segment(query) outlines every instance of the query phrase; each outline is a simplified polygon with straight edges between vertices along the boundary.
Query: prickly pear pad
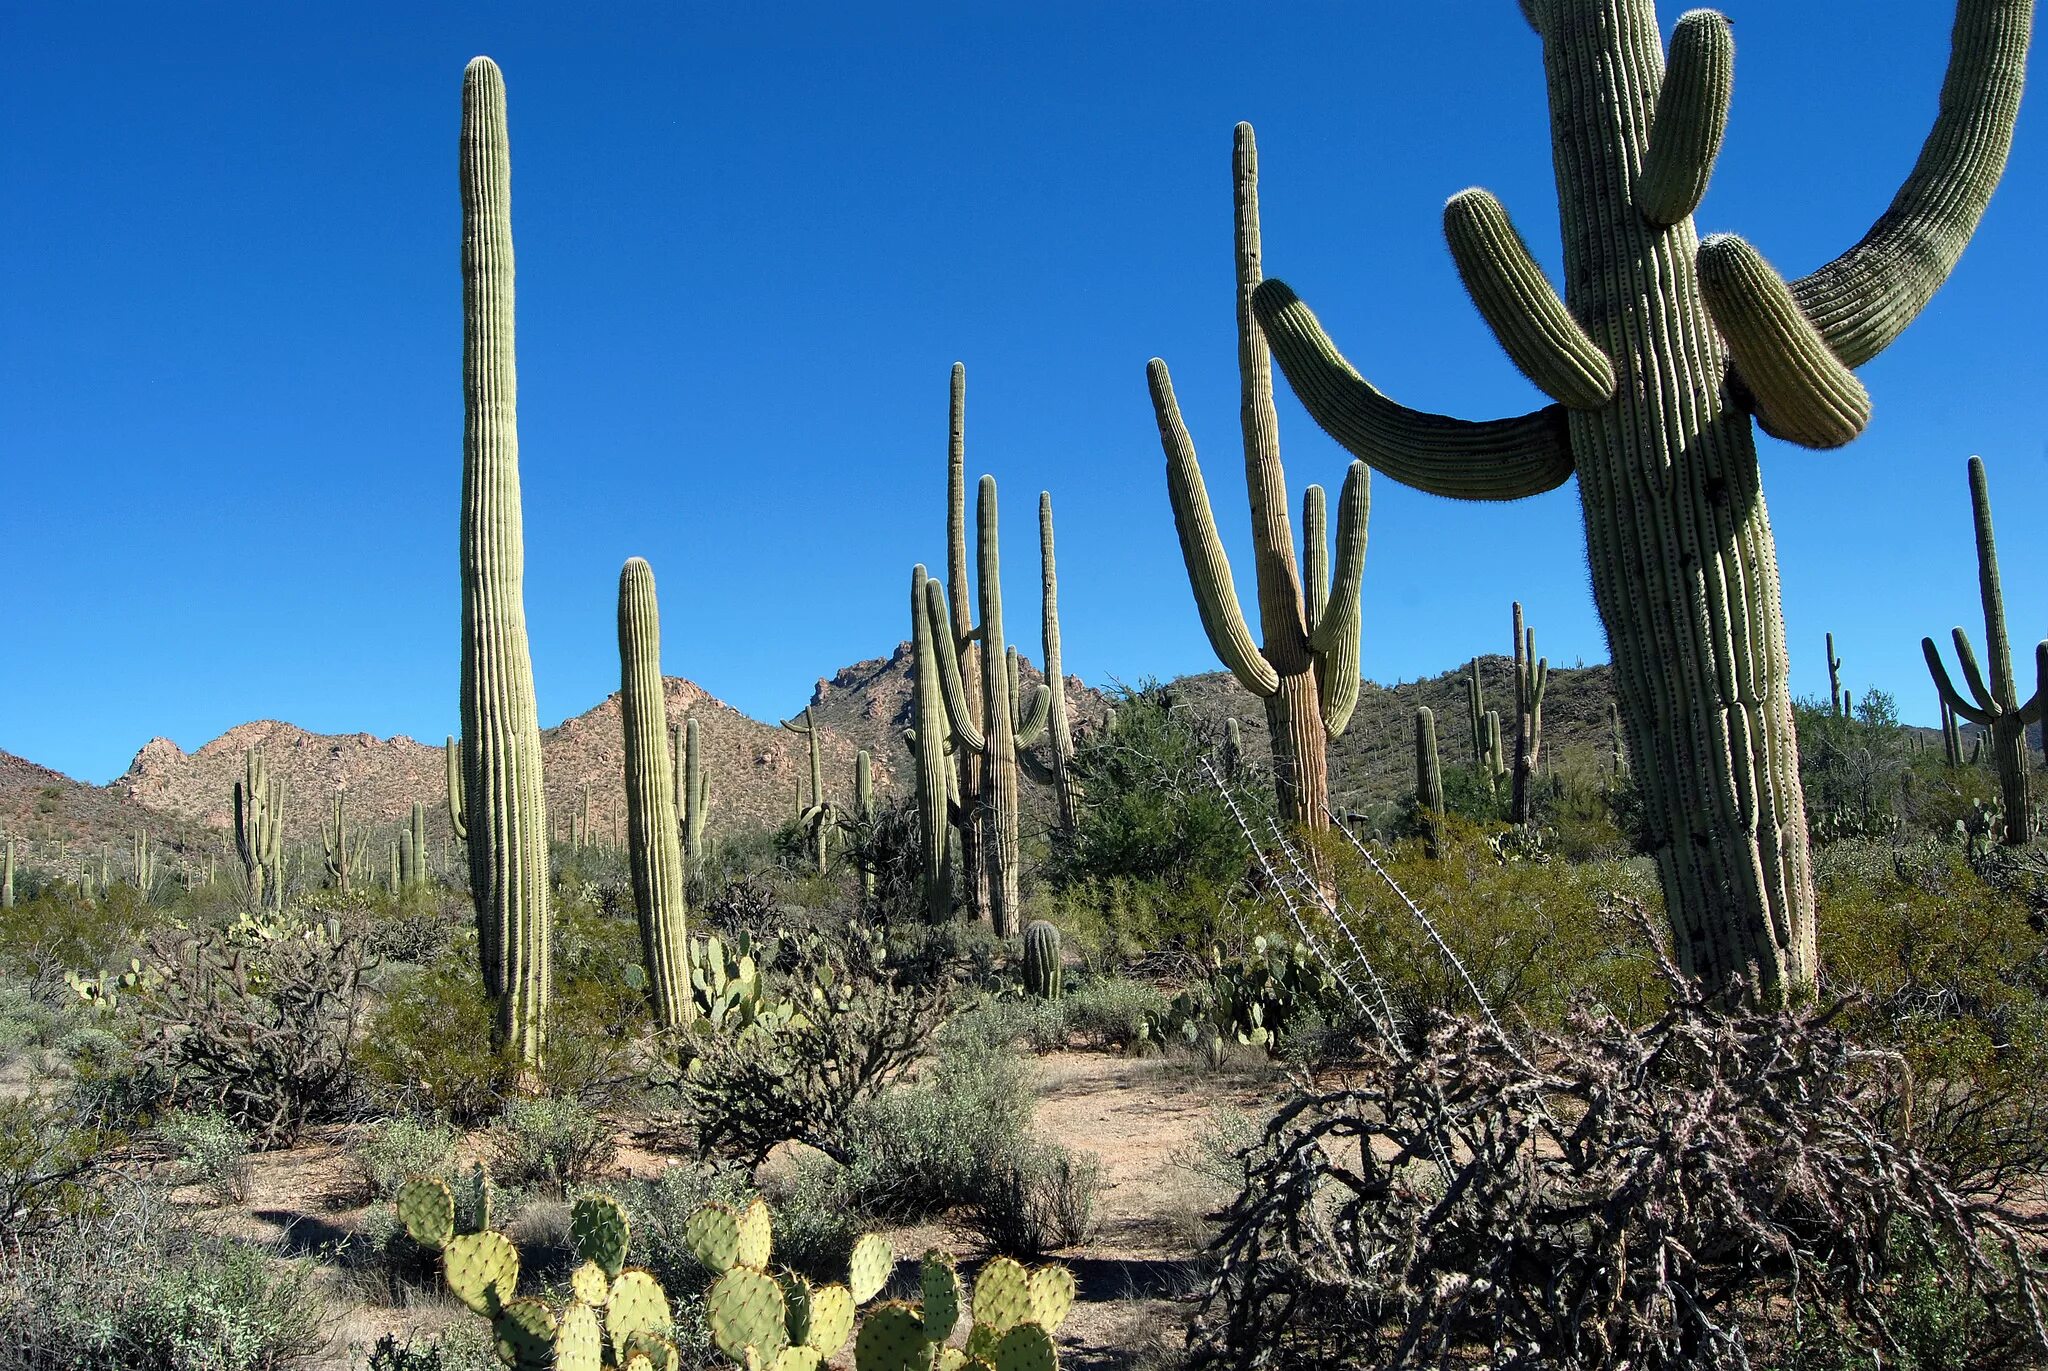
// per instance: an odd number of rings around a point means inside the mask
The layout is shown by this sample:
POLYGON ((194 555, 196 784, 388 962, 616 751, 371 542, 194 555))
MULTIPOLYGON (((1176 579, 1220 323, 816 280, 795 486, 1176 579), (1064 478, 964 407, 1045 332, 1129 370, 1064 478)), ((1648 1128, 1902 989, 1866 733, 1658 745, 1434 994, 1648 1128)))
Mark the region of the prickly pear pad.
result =
POLYGON ((571 1290, 576 1299, 595 1308, 601 1308, 608 1302, 612 1278, 596 1261, 585 1260, 572 1271, 570 1279, 571 1290))
POLYGON ((455 1202, 453 1192, 444 1180, 428 1177, 413 1177, 401 1184, 394 1200, 399 1219, 414 1241, 427 1248, 439 1250, 454 1236, 455 1202))
POLYGON ((653 1274, 637 1269, 627 1269, 612 1285, 606 1312, 606 1329, 616 1357, 624 1358, 628 1339, 634 1332, 667 1333, 672 1326, 672 1317, 665 1293, 653 1274))
POLYGON ((765 1270, 769 1263, 772 1247, 772 1226, 770 1212, 764 1201, 757 1197, 738 1217, 736 1261, 739 1265, 757 1270, 765 1270))
POLYGON ((1033 1320, 1050 1332, 1056 1331, 1070 1312, 1076 1296, 1076 1281, 1071 1269, 1060 1265, 1048 1265, 1032 1270, 1029 1281, 1029 1299, 1033 1320))
POLYGON ((603 1356, 603 1334, 597 1313, 590 1305, 575 1298, 564 1309, 560 1318, 554 1345, 554 1365, 557 1371, 601 1371, 603 1356))
POLYGON ((451 1291, 473 1312, 487 1318, 494 1318, 516 1290, 520 1264, 518 1252, 509 1239, 491 1229, 452 1237, 443 1247, 444 1272, 451 1291))
POLYGON ((997 1257, 986 1263, 976 1278, 973 1300, 973 1318, 976 1325, 1000 1335, 1032 1317, 1029 1276, 1023 1266, 1011 1258, 997 1257))
POLYGON ((931 1347, 923 1323, 914 1307, 900 1302, 888 1302, 871 1311, 861 1326, 855 1341, 855 1364, 859 1371, 920 1371, 930 1363, 931 1347))
POLYGON ((1050 1334, 1044 1327, 1034 1322, 1024 1322, 1006 1332, 997 1345, 993 1359, 995 1371, 1058 1371, 1058 1355, 1050 1334))
POLYGON ((616 1278, 622 1269, 630 1237, 630 1225, 626 1213, 616 1200, 604 1195, 586 1195, 576 1201, 572 1211, 571 1235, 575 1250, 581 1258, 598 1263, 608 1278, 616 1278))
POLYGON ((893 1247, 886 1238, 878 1234, 869 1233, 861 1236, 854 1244, 849 1265, 849 1286, 856 1305, 864 1304, 878 1294, 887 1283, 893 1270, 895 1258, 893 1247))
POLYGON ((680 1371, 681 1361, 680 1351, 670 1339, 659 1333, 645 1330, 637 1330, 628 1335, 626 1342, 628 1361, 637 1355, 647 1360, 653 1371, 680 1371))
POLYGON ((846 1285, 830 1284, 811 1290, 809 1328, 805 1343, 819 1351, 822 1357, 829 1358, 837 1354, 852 1333, 855 1320, 856 1302, 846 1285))
POLYGON ((952 1258, 935 1248, 926 1252, 921 1262, 922 1316, 930 1342, 943 1342, 950 1338, 958 1322, 963 1301, 961 1282, 952 1258))
POLYGON ((811 1287, 803 1277, 794 1273, 784 1273, 777 1277, 783 1291, 785 1310, 785 1327, 789 1341, 794 1347, 806 1344, 810 1337, 812 1319, 811 1308, 811 1287))
POLYGON ((728 1206, 714 1202, 706 1205, 691 1215, 684 1225, 684 1240, 692 1255, 709 1270, 721 1274, 734 1268, 738 1263, 740 1244, 740 1215, 728 1206))
POLYGON ((781 1286, 771 1275, 746 1267, 736 1267, 720 1277, 705 1294, 705 1311, 714 1342, 735 1362, 744 1362, 746 1349, 753 1348, 764 1358, 775 1356, 787 1345, 786 1314, 781 1286))
POLYGON ((509 1366, 522 1369, 544 1367, 550 1363, 554 1349, 557 1326, 553 1313, 543 1301, 529 1297, 506 1302, 492 1325, 497 1355, 509 1366))

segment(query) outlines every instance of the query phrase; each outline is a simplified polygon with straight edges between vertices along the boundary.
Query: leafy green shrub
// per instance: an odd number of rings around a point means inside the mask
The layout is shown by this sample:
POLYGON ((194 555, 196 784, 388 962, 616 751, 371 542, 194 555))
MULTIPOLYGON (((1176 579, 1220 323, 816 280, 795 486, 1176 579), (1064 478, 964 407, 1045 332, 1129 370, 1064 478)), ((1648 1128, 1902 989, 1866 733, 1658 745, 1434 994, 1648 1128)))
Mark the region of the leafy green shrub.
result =
POLYGON ((456 1163, 456 1133, 439 1120, 423 1119, 407 1115, 372 1125, 350 1148, 350 1162, 361 1182, 360 1198, 367 1203, 393 1200, 403 1181, 415 1176, 447 1177, 456 1163))
POLYGON ((81 1126, 65 1111, 38 1097, 0 1100, 0 1249, 19 1251, 53 1229, 99 1211, 115 1138, 92 1126, 81 1126))
MULTIPOLYGON (((744 1176, 736 1170, 694 1163, 672 1163, 653 1179, 619 1181, 605 1188, 625 1209, 631 1224, 632 1261, 652 1271, 672 1297, 703 1288, 711 1276, 691 1254, 684 1235, 688 1219, 708 1202, 743 1203, 753 1198, 744 1176)), ((778 1223, 775 1235, 777 1250, 781 1249, 784 1236, 778 1223)))
POLYGON ((1142 1040, 1148 1018, 1165 1010, 1169 997, 1155 985, 1129 978, 1111 975, 1089 977, 1068 991, 1064 1001, 1068 1027, 1092 1047, 1129 1051, 1142 1040))
POLYGON ((383 1102, 392 1107, 445 1116, 458 1126, 474 1126, 491 1117, 513 1076, 512 1066, 490 1049, 493 1016, 473 956, 452 951, 426 966, 397 977, 372 1019, 358 1053, 359 1065, 383 1102))
POLYGON ((992 1168, 984 1189, 968 1211, 968 1222, 993 1253, 1031 1259, 1087 1241, 1095 1226, 1094 1206, 1101 1187, 1099 1164, 1092 1154, 1076 1155, 1056 1143, 1036 1142, 1023 1147, 992 1168))
POLYGON ((574 1100, 554 1098, 508 1100, 493 1133, 493 1176, 507 1186, 541 1189, 554 1194, 566 1194, 570 1187, 591 1181, 610 1164, 617 1151, 612 1125, 574 1100))
POLYGON ((843 1273, 855 1241, 865 1229, 868 1213, 861 1196, 853 1192, 847 1168, 819 1154, 803 1153, 780 1183, 769 1186, 775 1251, 782 1262, 819 1279, 830 1280, 843 1273))
POLYGON ((211 1194, 217 1205, 239 1204, 245 1198, 250 1171, 251 1137, 220 1111, 173 1110, 160 1119, 157 1125, 158 1136, 176 1152, 183 1168, 183 1183, 200 1185, 211 1194))

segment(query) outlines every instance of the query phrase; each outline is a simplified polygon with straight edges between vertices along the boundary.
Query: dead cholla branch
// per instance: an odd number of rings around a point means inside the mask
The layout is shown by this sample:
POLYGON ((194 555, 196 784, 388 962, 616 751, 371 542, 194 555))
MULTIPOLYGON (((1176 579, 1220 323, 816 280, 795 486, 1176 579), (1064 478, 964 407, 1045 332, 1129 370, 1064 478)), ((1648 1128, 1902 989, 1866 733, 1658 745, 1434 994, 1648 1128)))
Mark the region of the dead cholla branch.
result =
POLYGON ((1761 1348, 1840 1331, 1875 1349, 1896 1349, 1905 1334, 1890 1296, 1901 1269, 1930 1269, 1981 1310, 1976 1355, 2021 1359, 2048 1345, 2042 1310, 2044 1214, 2012 1183, 1966 1191, 1920 1149, 1909 1124, 1915 1085, 1897 1055, 1860 1048, 1833 1024, 1842 1006, 1766 1011, 1707 1000, 1659 953, 1674 1007, 1641 1030, 1596 1006, 1579 1007, 1560 1031, 1530 1030, 1521 1052, 1481 1021, 1439 1014, 1416 1051, 1367 1043, 1357 1087, 1301 1097, 1243 1155, 1245 1186, 1215 1244, 1220 1266, 1192 1335, 1199 1365, 1234 1367, 1528 1367, 1748 1369, 1761 1348))

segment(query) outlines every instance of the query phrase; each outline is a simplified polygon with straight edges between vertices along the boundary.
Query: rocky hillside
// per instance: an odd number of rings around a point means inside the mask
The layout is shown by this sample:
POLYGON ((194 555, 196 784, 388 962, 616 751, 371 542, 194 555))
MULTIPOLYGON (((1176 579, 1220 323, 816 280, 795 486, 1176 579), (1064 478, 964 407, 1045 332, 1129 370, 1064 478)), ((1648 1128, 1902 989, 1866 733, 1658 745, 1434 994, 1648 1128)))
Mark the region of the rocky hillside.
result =
POLYGON ((8 753, 0 752, 0 832, 17 839, 17 861, 74 871, 78 859, 107 847, 111 864, 126 871, 134 833, 147 831, 162 857, 174 852, 192 853, 203 863, 204 853, 215 850, 217 835, 182 817, 148 807, 109 787, 93 787, 8 753))

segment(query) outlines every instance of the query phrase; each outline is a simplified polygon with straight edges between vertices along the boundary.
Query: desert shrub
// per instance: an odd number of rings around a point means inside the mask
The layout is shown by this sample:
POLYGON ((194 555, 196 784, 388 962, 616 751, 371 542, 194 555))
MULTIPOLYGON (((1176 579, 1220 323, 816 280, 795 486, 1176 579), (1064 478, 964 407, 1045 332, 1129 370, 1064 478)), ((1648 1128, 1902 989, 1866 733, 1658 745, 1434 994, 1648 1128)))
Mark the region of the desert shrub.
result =
POLYGON ((368 1352, 362 1364, 363 1371, 499 1371, 504 1364, 497 1356, 486 1324, 466 1319, 449 1324, 432 1342, 421 1342, 411 1338, 401 1343, 395 1334, 384 1334, 368 1352))
POLYGON ((0 985, 0 1058, 31 1050, 57 1047, 79 1023, 82 1009, 71 996, 71 1004, 58 1000, 58 992, 40 994, 29 985, 11 984, 0 985))
POLYGON ((8 1329, 9 1364, 30 1371, 63 1371, 104 1366, 139 1371, 278 1371, 315 1362, 324 1352, 324 1305, 310 1263, 282 1261, 270 1248, 186 1229, 157 1193, 130 1189, 113 1197, 100 1215, 76 1218, 27 1257, 0 1270, 0 1317, 8 1329))
POLYGON ((349 1149, 350 1163, 360 1182, 359 1197, 366 1203, 393 1201, 400 1185, 413 1176, 446 1177, 455 1167, 457 1138, 454 1130, 439 1120, 406 1115, 369 1126, 349 1149))
POLYGON ((1142 1040, 1148 1017, 1164 1010, 1169 998, 1155 985, 1125 977, 1108 975, 1087 977, 1068 991, 1064 1002, 1068 1026, 1092 1047, 1130 1050, 1142 1040))
POLYGON ((1092 1154, 1077 1155, 1055 1143, 1032 1141, 993 1166, 981 1192, 967 1212, 968 1224, 992 1252, 1032 1260, 1048 1253, 1085 1242, 1094 1232, 1096 1199, 1101 1188, 1099 1164, 1092 1154))
POLYGON ((1300 1097, 1277 1114, 1244 1158, 1244 1183, 1215 1247, 1218 1264, 1194 1337, 1208 1363, 1236 1367, 1447 1367, 1489 1363, 1597 1368, 1750 1368, 1752 1350, 1785 1341, 1796 1309, 1875 1349, 1900 1343, 1899 1251, 1942 1264, 1952 1289, 1982 1301, 1985 1315, 1962 1364, 1979 1365, 2010 1338, 2030 1336, 2046 1220, 2017 1187, 1975 1194, 1885 1121, 1910 1082, 1896 1055, 1860 1047, 1837 1026, 1838 1006, 1773 1011, 1729 1010, 1703 997, 1660 958, 1670 1009, 1645 1028, 1589 1004, 1519 1045, 1473 1018, 1438 1016, 1414 1050, 1369 1039, 1358 1087, 1300 1097))
POLYGON ((788 1172, 768 1187, 773 1217, 774 1243, 778 1260, 819 1280, 837 1280, 843 1275, 855 1241, 867 1226, 868 1211, 849 1178, 849 1169, 817 1153, 800 1154, 788 1172))
POLYGON ((140 948, 143 933, 157 917, 130 886, 118 883, 98 898, 87 898, 72 884, 44 884, 32 894, 22 894, 12 908, 0 909, 0 963, 11 971, 8 979, 42 987, 61 985, 66 971, 120 964, 140 948))
POLYGON ((1890 831, 1900 823, 1910 767, 1906 730, 1899 724, 1894 699, 1883 691, 1871 689, 1851 715, 1836 715, 1826 704, 1807 700, 1795 702, 1801 781, 1809 829, 1817 841, 1828 842, 1842 837, 1879 835, 1890 831))
POLYGON ((473 1126, 490 1118, 513 1076, 513 1067, 491 1049, 493 1017, 473 955, 450 951, 427 966, 397 976, 373 1017, 358 1052, 359 1066, 384 1105, 441 1115, 459 1126, 473 1126))
POLYGON ((506 1186, 541 1189, 557 1195, 567 1193, 568 1188, 591 1181, 611 1163, 617 1149, 611 1124, 573 1100, 554 1098, 508 1100, 492 1133, 492 1175, 506 1186))
POLYGON ((37 1242, 43 1235, 70 1222, 98 1212, 117 1139, 95 1127, 80 1124, 66 1111, 38 1097, 0 1100, 0 1250, 18 1251, 37 1242))
POLYGON ((173 1110, 157 1121, 157 1136, 175 1152, 182 1169, 182 1182, 204 1187, 219 1205, 238 1204, 245 1198, 250 1171, 250 1136, 220 1111, 173 1110))
POLYGON ((842 819, 843 861, 854 870, 872 877, 872 892, 864 891, 862 898, 867 916, 885 924, 910 923, 922 920, 928 911, 922 893, 923 873, 916 800, 903 798, 879 804, 873 817, 864 820, 850 813, 842 819))
POLYGON ((137 1059, 158 1074, 167 1106, 218 1110, 264 1147, 289 1143, 307 1123, 344 1116, 352 1102, 356 1068, 351 1053, 364 998, 363 979, 369 957, 360 939, 331 919, 323 923, 247 922, 224 931, 188 933, 154 940, 138 984, 121 994, 122 1012, 133 1012, 138 1026, 137 1059))
POLYGON ((1211 1061, 1221 1063, 1231 1042, 1279 1055, 1282 1037, 1291 1036, 1296 1043, 1319 1043, 1339 999, 1336 978, 1304 946, 1259 934, 1242 957, 1226 957, 1221 946, 1211 949, 1207 979, 1193 983, 1146 1021, 1141 1039, 1153 1045, 1187 1047, 1206 1054, 1211 1061))
MULTIPOLYGON (((684 1235, 686 1222, 701 1206, 713 1201, 740 1203, 752 1198, 745 1176, 735 1169, 673 1162, 654 1178, 619 1181, 605 1188, 626 1209, 631 1225, 631 1258, 654 1273, 671 1296, 702 1289, 712 1277, 691 1254, 684 1235)), ((778 1255, 783 1236, 779 1222, 775 1230, 778 1255)))
POLYGON ((1069 1029, 1069 1009, 1066 1000, 1050 1001, 1015 993, 1005 993, 986 1000, 973 1011, 987 1026, 991 1034, 1011 1043, 1022 1043, 1033 1053, 1055 1052, 1067 1044, 1069 1029))

